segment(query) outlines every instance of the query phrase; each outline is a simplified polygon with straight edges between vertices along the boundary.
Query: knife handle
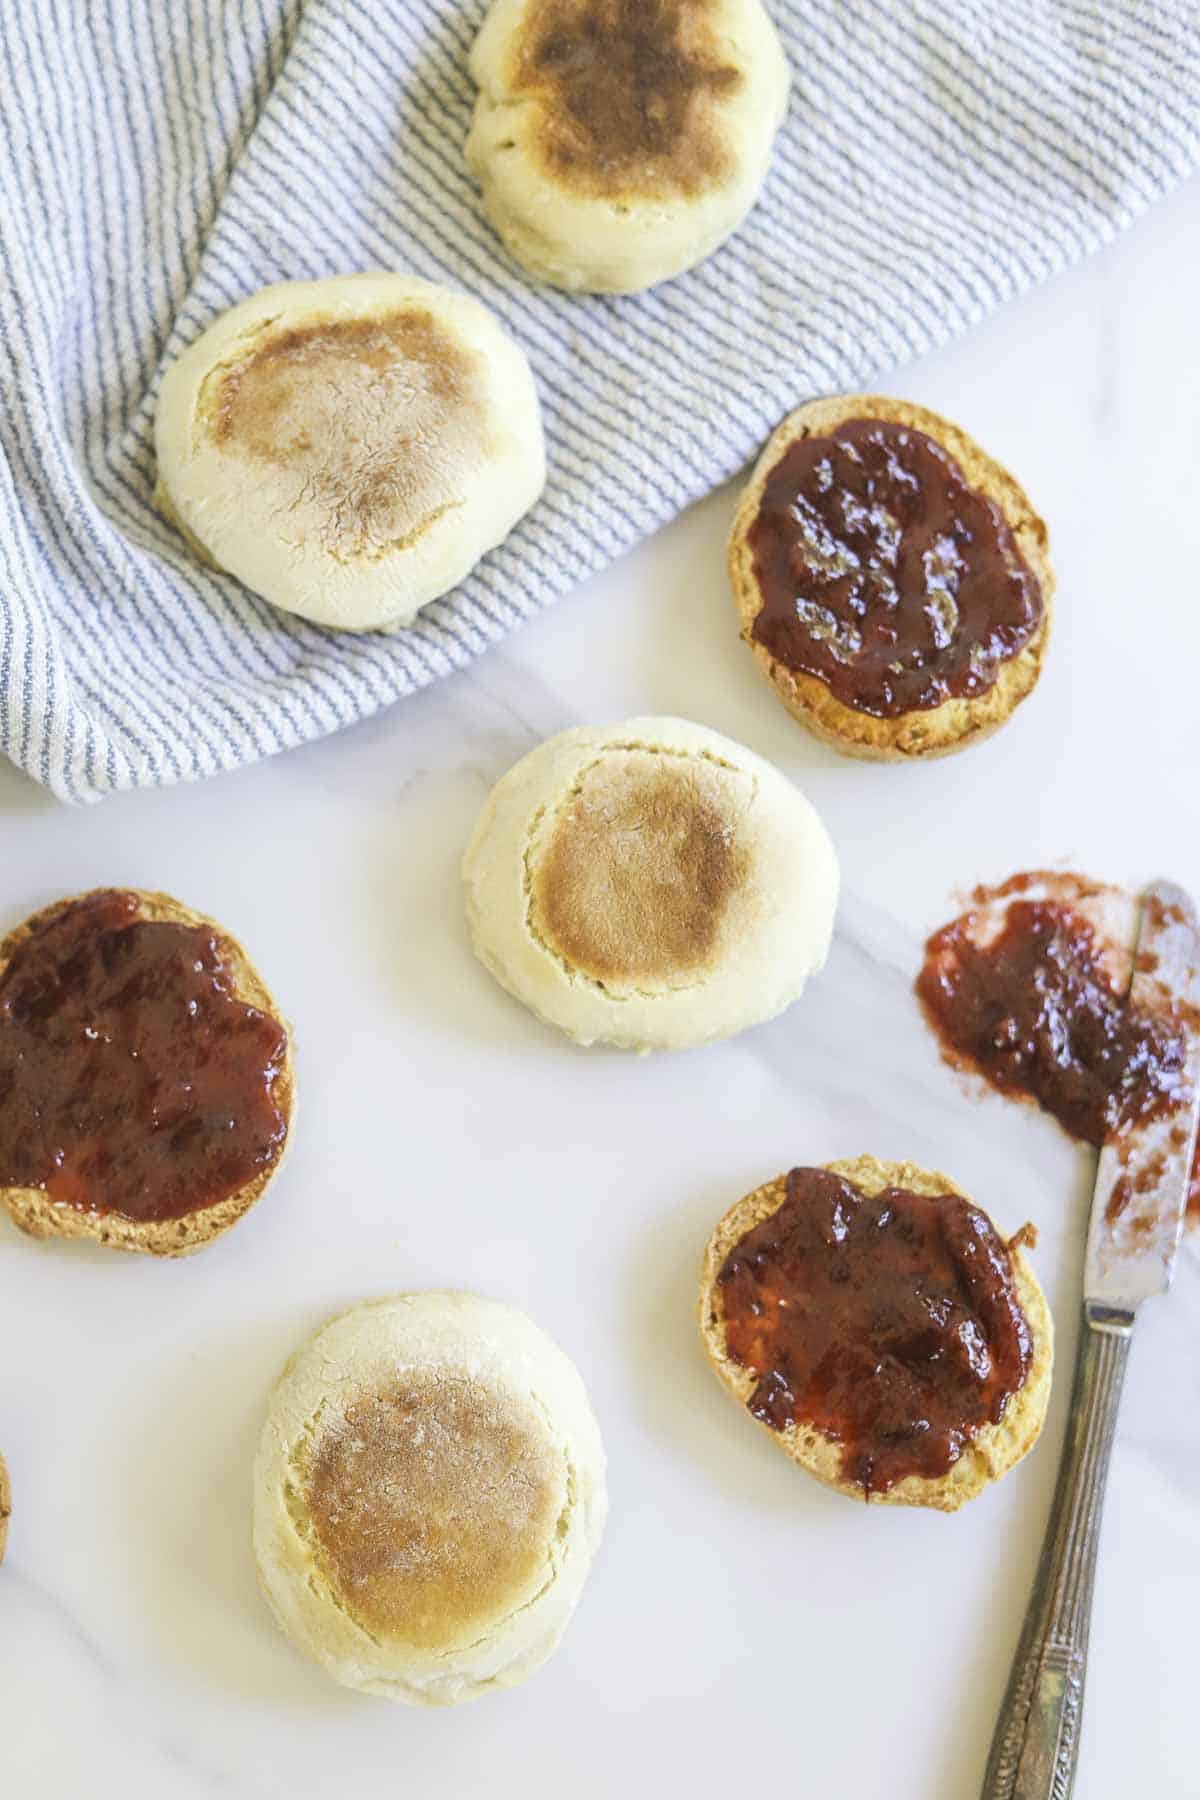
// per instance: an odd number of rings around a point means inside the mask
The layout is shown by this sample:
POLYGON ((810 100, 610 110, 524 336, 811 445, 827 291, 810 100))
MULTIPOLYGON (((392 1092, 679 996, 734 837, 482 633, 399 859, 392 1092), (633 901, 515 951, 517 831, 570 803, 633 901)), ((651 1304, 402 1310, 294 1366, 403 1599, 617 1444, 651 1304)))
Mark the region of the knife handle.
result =
POLYGON ((1069 1800, 1074 1789, 1096 1557, 1105 1487, 1134 1314, 1110 1308, 1085 1306, 1063 1457, 1035 1585, 991 1747, 980 1800, 1069 1800))

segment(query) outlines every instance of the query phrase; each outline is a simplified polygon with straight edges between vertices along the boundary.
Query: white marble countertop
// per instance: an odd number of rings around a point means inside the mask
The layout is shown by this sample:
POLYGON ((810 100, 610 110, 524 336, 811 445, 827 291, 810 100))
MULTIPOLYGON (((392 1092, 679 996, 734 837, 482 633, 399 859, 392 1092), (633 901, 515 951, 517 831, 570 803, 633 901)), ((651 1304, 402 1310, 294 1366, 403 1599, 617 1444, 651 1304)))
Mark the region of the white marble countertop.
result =
MULTIPOLYGON (((0 1439, 15 1485, 9 1557, 0 1575, 0 1793, 15 1800, 191 1800, 191 1796, 529 1796, 752 1792, 771 1783, 825 1800, 972 1800, 1049 1508, 1068 1392, 1091 1157, 1045 1117, 968 1088, 940 1063, 911 998, 921 942, 972 882, 1055 861, 1134 884, 1164 872, 1199 890, 1200 443, 1195 298, 1200 266, 1200 183, 1193 183, 1100 258, 886 385, 959 419, 1018 474, 1049 522, 1060 585, 1055 641, 1039 690, 994 741, 931 767, 874 768, 836 759, 788 720, 738 644, 722 563, 732 492, 720 493, 468 672, 337 739, 214 783, 68 813, 5 765, 0 771, 0 924, 66 892, 108 882, 166 888, 226 923, 251 948, 297 1026, 303 1109, 289 1167, 252 1218, 205 1254, 173 1265, 30 1241, 0 1224, 0 1439), (557 1657, 522 1689, 451 1712, 419 1713, 337 1690, 278 1635, 257 1594, 248 1540, 248 1476, 266 1392, 295 1343, 357 1297, 430 1285, 471 1286, 525 1306, 576 1358, 591 1388, 610 1452, 612 1520, 583 1603, 557 1657), (511 1002, 469 956, 458 898, 458 856, 486 788, 532 742, 568 723, 678 711, 741 738, 795 776, 825 815, 843 859, 844 897, 830 966, 786 1016, 723 1047, 645 1060, 570 1047, 511 1002), (944 1168, 1009 1229, 1031 1217, 1059 1334, 1056 1393, 1043 1443, 1013 1475, 958 1516, 856 1507, 800 1475, 720 1391, 704 1364, 691 1314, 697 1262, 710 1225, 731 1200, 784 1167, 867 1151, 944 1168)), ((1173 1292, 1139 1321, 1116 1447, 1101 1554, 1079 1792, 1090 1800, 1200 1793, 1194 1746, 1195 1623, 1200 1600, 1200 1257, 1187 1253, 1173 1292)))

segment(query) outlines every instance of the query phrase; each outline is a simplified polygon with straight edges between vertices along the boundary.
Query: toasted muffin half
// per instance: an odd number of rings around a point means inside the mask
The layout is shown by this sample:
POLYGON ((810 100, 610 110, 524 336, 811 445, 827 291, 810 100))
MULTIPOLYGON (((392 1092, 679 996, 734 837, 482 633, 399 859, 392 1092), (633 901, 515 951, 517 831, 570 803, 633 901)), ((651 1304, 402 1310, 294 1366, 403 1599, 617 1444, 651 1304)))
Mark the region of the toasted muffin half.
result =
POLYGON ((679 274, 707 256, 740 225, 758 197, 787 105, 789 74, 779 37, 761 0, 493 0, 469 58, 479 92, 464 156, 480 186, 489 218, 510 253, 533 277, 568 290, 623 294, 638 291, 679 274))
POLYGON ((230 1001, 274 1024, 282 1036, 269 1093, 282 1122, 282 1131, 270 1157, 235 1191, 211 1203, 161 1217, 132 1216, 98 1198, 89 1204, 85 1177, 70 1199, 57 1198, 45 1185, 14 1185, 4 1159, 15 1154, 0 1134, 0 1184, 0 1201, 21 1231, 38 1238, 56 1237, 97 1242, 107 1247, 163 1257, 179 1257, 201 1249, 230 1228, 258 1201, 280 1166, 291 1135, 296 1105, 291 1030, 243 947, 219 925, 168 895, 131 889, 99 890, 55 902, 18 926, 0 942, 0 1055, 9 1004, 3 983, 15 956, 32 938, 78 907, 126 895, 139 906, 130 923, 164 923, 200 928, 211 934, 230 1001))
MULTIPOLYGON (((1053 1358, 1053 1326, 1045 1297, 1025 1253, 1023 1232, 1007 1243, 1016 1294, 1028 1328, 1030 1349, 1024 1381, 1009 1397, 1001 1419, 980 1429, 945 1473, 935 1478, 912 1474, 879 1491, 847 1477, 842 1442, 804 1422, 790 1422, 781 1430, 759 1418, 774 1442, 802 1468, 828 1486, 854 1499, 951 1511, 982 1493, 989 1483, 1006 1473, 1032 1448, 1042 1430, 1050 1393, 1053 1358)), ((729 1353, 721 1273, 728 1259, 752 1230, 777 1212, 787 1196, 787 1176, 781 1175, 738 1201, 719 1222, 705 1250, 702 1269, 698 1317, 705 1350, 721 1383, 747 1411, 757 1386, 757 1375, 729 1353)), ((891 1187, 915 1194, 966 1198, 947 1177, 908 1163, 883 1162, 869 1155, 825 1165, 827 1171, 848 1181, 864 1195, 873 1196, 891 1187)))
MULTIPOLYGON (((744 639, 785 707, 816 736, 849 757, 895 761, 947 755, 997 731, 1038 682, 1049 641, 1055 581, 1048 555, 1046 527, 1017 481, 958 426, 910 402, 872 395, 845 395, 812 401, 788 415, 769 440, 739 501, 728 547, 729 572, 744 639), (853 641, 854 616, 833 619, 826 609, 833 582, 862 580, 857 599, 870 595, 870 557, 860 534, 861 509, 839 529, 813 539, 812 564, 797 572, 795 599, 811 628, 813 652, 790 662, 764 641, 763 547, 755 543, 769 485, 793 447, 811 440, 830 441, 840 428, 875 421, 890 430, 920 434, 961 477, 970 508, 993 507, 1010 551, 1003 573, 1022 582, 1032 617, 1003 627, 1012 649, 974 673, 975 691, 952 693, 932 704, 906 705, 882 688, 851 705, 833 687, 871 688, 875 682, 853 641), (819 642, 835 640, 842 634, 845 660, 828 665, 824 676, 808 665, 822 660, 819 642), (1018 575, 1022 564, 1033 586, 1018 575)), ((955 581, 971 568, 966 532, 960 544, 948 544, 949 560, 939 562, 941 540, 932 540, 932 588, 914 600, 931 620, 929 644, 922 648, 932 691, 939 691, 938 668, 973 655, 969 624, 955 606, 955 581)), ((896 519, 883 519, 885 564, 896 519)), ((902 548, 906 527, 901 520, 896 539, 902 548)), ((913 684, 911 668, 900 680, 913 684)))

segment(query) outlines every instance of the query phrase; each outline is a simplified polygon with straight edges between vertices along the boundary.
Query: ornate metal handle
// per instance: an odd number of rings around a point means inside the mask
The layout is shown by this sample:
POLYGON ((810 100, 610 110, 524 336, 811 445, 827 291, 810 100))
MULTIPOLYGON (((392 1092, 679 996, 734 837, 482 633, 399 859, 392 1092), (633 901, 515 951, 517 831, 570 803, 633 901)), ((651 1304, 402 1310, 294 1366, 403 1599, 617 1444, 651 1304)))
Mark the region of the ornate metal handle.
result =
POLYGON ((1105 1485, 1134 1314, 1101 1307, 1085 1307, 1063 1458, 1037 1577, 991 1748, 980 1800, 1070 1800, 1075 1778, 1096 1556, 1105 1485))

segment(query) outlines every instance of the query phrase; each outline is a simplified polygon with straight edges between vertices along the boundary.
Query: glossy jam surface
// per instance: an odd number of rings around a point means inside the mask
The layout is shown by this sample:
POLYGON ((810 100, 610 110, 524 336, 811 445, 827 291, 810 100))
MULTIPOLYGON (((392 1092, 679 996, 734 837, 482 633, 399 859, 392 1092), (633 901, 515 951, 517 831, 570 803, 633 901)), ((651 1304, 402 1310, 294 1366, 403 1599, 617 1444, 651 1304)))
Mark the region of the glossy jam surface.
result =
POLYGON ((137 895, 108 891, 78 901, 43 923, 18 947, 0 979, 0 1186, 42 1189, 55 1202, 141 1221, 174 1220, 226 1200, 278 1159, 287 1130, 273 1091, 286 1057, 286 1033, 278 1021, 237 1000, 218 940, 208 927, 146 921, 137 895))
POLYGON ((893 423, 863 418, 845 423, 828 436, 802 438, 791 445, 771 472, 749 538, 761 604, 752 633, 787 669, 818 677, 845 706, 882 719, 931 708, 952 697, 978 698, 993 686, 1003 662, 1021 651, 1039 627, 1044 609, 1041 590, 1000 510, 985 496, 971 488, 955 459, 925 434, 893 423))
POLYGON ((1015 1286, 1009 1251, 986 1217, 959 1195, 926 1196, 891 1188, 871 1197, 829 1170, 797 1168, 789 1173, 784 1204, 738 1243, 719 1272, 727 1352, 757 1378, 748 1408, 773 1429, 807 1425, 840 1444, 842 1477, 870 1494, 884 1492, 908 1476, 945 1476, 983 1426, 999 1422, 1027 1373, 1033 1353, 1029 1329, 1015 1286))
POLYGON ((1136 1009, 1114 987, 1102 943, 1089 920, 1058 899, 1022 898, 1019 889, 1007 903, 1001 929, 982 946, 973 939, 971 913, 951 922, 929 939, 916 990, 949 1060, 977 1072, 1001 1092, 1029 1097, 1058 1120, 1073 1136, 1098 1146, 1116 1126, 1168 1113, 1187 1097, 1185 1039, 1169 1018, 1136 1009))

